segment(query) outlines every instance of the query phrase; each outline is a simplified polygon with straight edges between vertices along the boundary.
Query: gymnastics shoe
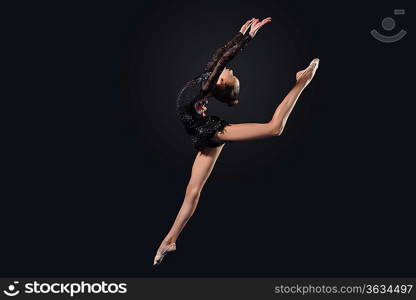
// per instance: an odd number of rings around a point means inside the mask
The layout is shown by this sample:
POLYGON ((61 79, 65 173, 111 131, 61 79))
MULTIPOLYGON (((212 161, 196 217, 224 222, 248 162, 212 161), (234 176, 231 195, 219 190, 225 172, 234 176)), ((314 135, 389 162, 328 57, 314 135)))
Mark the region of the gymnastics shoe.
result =
POLYGON ((316 58, 312 60, 307 68, 296 73, 296 78, 297 82, 301 82, 305 84, 305 86, 312 80, 318 68, 319 64, 319 60, 320 59, 316 58))
POLYGON ((176 243, 172 243, 167 246, 163 248, 162 249, 157 251, 156 255, 154 258, 153 266, 158 265, 159 265, 163 259, 168 253, 176 250, 176 243))

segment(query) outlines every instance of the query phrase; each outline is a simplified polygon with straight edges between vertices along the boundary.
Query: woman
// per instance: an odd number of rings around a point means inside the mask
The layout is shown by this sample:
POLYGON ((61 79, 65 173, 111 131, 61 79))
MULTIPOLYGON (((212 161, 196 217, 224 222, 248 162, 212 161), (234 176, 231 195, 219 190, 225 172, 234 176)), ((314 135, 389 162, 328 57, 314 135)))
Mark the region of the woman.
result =
POLYGON ((208 98, 212 97, 231 106, 236 105, 239 98, 240 82, 233 72, 225 67, 228 62, 252 40, 260 28, 271 21, 270 17, 260 21, 254 17, 245 23, 235 37, 216 51, 204 69, 203 73, 186 83, 179 93, 177 99, 177 114, 191 138, 194 148, 198 150, 192 169, 191 176, 186 191, 183 203, 173 225, 158 248, 153 264, 158 266, 166 254, 176 250, 176 240, 186 224, 196 209, 202 189, 210 174, 219 155, 227 141, 240 141, 278 136, 282 133, 288 118, 299 96, 312 79, 318 67, 319 59, 314 59, 306 69, 296 72, 296 84, 276 109, 271 120, 266 123, 250 123, 232 124, 216 116, 211 116, 206 114, 208 98))

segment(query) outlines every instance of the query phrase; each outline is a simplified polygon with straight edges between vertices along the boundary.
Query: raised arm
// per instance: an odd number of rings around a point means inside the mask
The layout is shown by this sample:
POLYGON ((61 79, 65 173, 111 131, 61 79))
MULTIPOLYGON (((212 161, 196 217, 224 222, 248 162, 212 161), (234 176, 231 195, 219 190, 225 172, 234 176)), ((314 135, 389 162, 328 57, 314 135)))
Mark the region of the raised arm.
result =
POLYGON ((231 40, 221 47, 217 49, 208 62, 205 67, 204 72, 212 71, 215 66, 227 50, 239 43, 243 38, 251 24, 255 19, 256 18, 252 18, 251 20, 246 21, 246 23, 242 26, 240 30, 231 40))
POLYGON ((203 91, 210 91, 214 86, 227 63, 233 59, 237 53, 243 49, 248 42, 252 39, 249 35, 245 35, 241 41, 232 47, 230 48, 222 55, 213 68, 211 73, 208 78, 203 84, 202 87, 203 91))
POLYGON ((260 28, 267 23, 271 21, 271 18, 269 17, 260 22, 258 19, 253 19, 248 21, 241 27, 240 32, 226 45, 233 45, 230 47, 226 48, 226 46, 222 47, 225 51, 222 52, 219 50, 216 51, 220 54, 216 56, 216 61, 212 61, 206 66, 211 68, 205 71, 211 71, 211 73, 206 81, 203 82, 202 87, 203 92, 209 92, 215 85, 219 77, 227 63, 234 58, 235 55, 244 48, 247 43, 252 39, 260 28), (249 34, 244 34, 249 28, 250 28, 249 34))

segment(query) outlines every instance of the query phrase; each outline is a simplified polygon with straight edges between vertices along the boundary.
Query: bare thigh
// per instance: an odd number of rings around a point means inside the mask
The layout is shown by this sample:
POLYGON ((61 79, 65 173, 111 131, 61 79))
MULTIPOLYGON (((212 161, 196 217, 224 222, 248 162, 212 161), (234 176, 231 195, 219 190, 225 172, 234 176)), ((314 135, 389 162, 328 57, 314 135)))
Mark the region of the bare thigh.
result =
POLYGON ((276 126, 270 123, 241 123, 239 124, 231 124, 224 127, 223 131, 217 132, 213 139, 218 141, 238 141, 258 139, 266 138, 277 135, 278 131, 276 130, 276 126))
POLYGON ((194 161, 192 168, 191 177, 187 188, 194 188, 201 191, 205 183, 210 175, 212 171, 216 161, 220 154, 225 144, 214 148, 205 147, 203 150, 198 152, 194 161))

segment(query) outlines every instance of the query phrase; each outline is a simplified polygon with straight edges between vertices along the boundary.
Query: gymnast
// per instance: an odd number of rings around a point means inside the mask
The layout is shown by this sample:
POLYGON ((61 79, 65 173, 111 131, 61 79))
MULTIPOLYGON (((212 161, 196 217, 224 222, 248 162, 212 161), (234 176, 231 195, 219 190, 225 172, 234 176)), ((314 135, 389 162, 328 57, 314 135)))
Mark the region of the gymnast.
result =
POLYGON ((296 82, 294 86, 278 106, 269 122, 263 123, 249 123, 231 124, 222 118, 212 115, 208 115, 206 106, 210 97, 231 106, 237 105, 239 101, 240 81, 234 74, 232 70, 226 68, 227 63, 249 43, 263 26, 272 21, 271 16, 261 21, 255 18, 247 21, 230 41, 216 51, 206 65, 202 73, 185 84, 178 94, 176 102, 176 113, 197 152, 192 168, 190 179, 187 185, 182 205, 170 230, 161 242, 154 258, 153 265, 159 265, 166 254, 176 250, 176 242, 182 230, 195 211, 202 190, 224 146, 227 141, 241 141, 280 136, 284 129, 287 120, 299 97, 304 89, 312 80, 317 70, 320 59, 314 58, 307 67, 295 74, 296 82))

